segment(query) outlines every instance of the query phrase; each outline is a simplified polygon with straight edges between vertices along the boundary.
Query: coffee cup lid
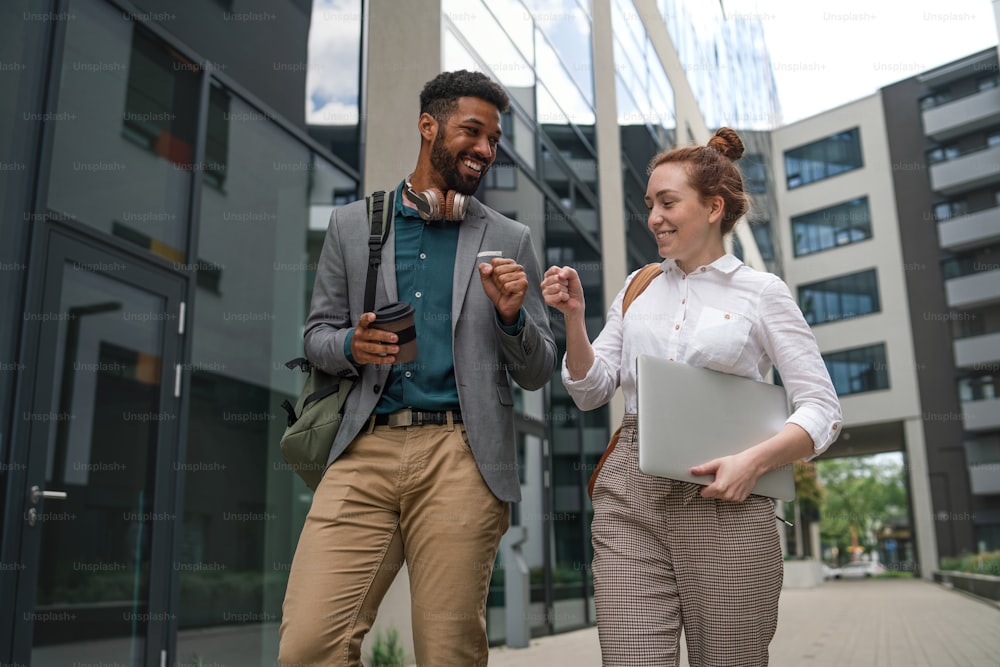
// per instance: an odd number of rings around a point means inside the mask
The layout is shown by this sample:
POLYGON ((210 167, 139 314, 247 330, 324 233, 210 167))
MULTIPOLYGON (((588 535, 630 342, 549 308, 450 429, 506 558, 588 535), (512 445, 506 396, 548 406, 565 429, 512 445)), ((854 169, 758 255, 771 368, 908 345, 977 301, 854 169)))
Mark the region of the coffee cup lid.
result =
POLYGON ((413 315, 414 309, 410 303, 403 301, 394 303, 383 306, 374 311, 376 318, 375 322, 381 324, 393 322, 404 319, 413 315))

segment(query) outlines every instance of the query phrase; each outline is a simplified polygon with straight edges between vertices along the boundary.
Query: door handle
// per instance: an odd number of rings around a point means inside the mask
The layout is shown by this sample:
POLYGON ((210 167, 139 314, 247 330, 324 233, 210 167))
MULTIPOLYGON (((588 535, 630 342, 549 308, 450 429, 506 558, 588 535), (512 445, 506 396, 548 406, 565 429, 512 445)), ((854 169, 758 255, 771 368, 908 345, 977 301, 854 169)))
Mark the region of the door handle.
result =
POLYGON ((30 497, 32 504, 37 505, 41 499, 54 500, 66 500, 68 497, 67 493, 63 491, 55 491, 43 490, 37 485, 31 486, 30 497))

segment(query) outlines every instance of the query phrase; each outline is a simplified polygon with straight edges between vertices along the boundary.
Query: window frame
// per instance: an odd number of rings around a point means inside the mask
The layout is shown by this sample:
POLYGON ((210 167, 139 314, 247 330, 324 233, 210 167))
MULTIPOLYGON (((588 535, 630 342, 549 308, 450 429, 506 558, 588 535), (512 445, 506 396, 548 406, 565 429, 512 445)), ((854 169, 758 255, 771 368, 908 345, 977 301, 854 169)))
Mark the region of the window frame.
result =
POLYGON ((797 302, 808 324, 814 326, 882 313, 877 267, 871 268, 797 286, 797 302), (850 312, 846 302, 850 300, 850 294, 861 295, 861 291, 850 293, 846 292, 847 282, 853 280, 860 285, 862 281, 870 280, 873 291, 867 295, 872 305, 869 311, 850 312), (817 312, 812 308, 807 308, 804 303, 805 299, 814 296, 803 292, 808 290, 816 291, 816 298, 822 298, 823 304, 819 312, 829 313, 834 311, 838 314, 821 319, 810 318, 810 312, 817 312), (840 280, 846 284, 838 292, 835 284, 840 280), (826 285, 830 285, 830 289, 821 289, 826 285), (834 308, 829 307, 835 300, 834 308))
POLYGON ((792 251, 795 258, 803 257, 869 240, 873 237, 870 203, 867 195, 861 195, 836 204, 790 217, 792 251), (847 223, 842 229, 834 226, 833 242, 825 245, 821 242, 808 244, 810 249, 804 251, 800 250, 798 225, 807 226, 816 226, 812 219, 823 217, 834 219, 830 212, 844 208, 846 212, 847 223), (856 211, 863 206, 865 213, 865 219, 864 224, 854 220, 858 217, 856 211), (860 238, 852 239, 858 230, 865 234, 860 238), (847 236, 847 241, 841 242, 837 241, 845 232, 847 236))
POLYGON ((828 179, 832 177, 865 167, 859 125, 849 129, 829 135, 821 139, 786 150, 783 154, 787 190, 791 190, 828 179), (831 160, 832 147, 846 145, 847 140, 852 142, 851 152, 856 154, 856 163, 852 164, 846 161, 839 163, 831 160), (823 157, 810 159, 806 157, 821 152, 823 157), (799 168, 793 172, 790 164, 793 160, 799 168), (831 164, 845 167, 831 170, 831 164), (802 168, 803 165, 811 165, 808 170, 802 168), (816 168, 822 165, 822 169, 816 168))
MULTIPOLYGON (((823 359, 838 396, 847 396, 890 389, 891 385, 888 374, 887 345, 883 342, 870 345, 823 353, 823 359), (834 363, 854 365, 862 365, 868 362, 875 374, 876 386, 853 389, 846 391, 841 391, 842 386, 838 384, 838 380, 843 374, 833 367, 834 363), (870 352, 876 352, 865 359, 865 355, 870 352)), ((848 390, 858 375, 853 376, 847 375, 848 390)))

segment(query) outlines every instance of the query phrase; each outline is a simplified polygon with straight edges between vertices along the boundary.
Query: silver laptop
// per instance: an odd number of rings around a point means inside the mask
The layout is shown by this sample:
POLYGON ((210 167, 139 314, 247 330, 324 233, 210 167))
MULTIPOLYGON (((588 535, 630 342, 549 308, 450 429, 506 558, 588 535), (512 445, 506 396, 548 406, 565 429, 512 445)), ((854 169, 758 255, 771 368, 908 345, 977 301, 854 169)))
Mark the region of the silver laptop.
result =
MULTIPOLYGON (((787 398, 782 387, 707 369, 695 367, 648 355, 639 355, 637 360, 638 444, 640 470, 646 474, 707 485, 714 477, 690 475, 688 469, 719 457, 735 454, 776 434, 783 426, 789 414, 787 398)), ((752 493, 788 501, 795 500, 793 466, 789 464, 760 476, 752 493)))

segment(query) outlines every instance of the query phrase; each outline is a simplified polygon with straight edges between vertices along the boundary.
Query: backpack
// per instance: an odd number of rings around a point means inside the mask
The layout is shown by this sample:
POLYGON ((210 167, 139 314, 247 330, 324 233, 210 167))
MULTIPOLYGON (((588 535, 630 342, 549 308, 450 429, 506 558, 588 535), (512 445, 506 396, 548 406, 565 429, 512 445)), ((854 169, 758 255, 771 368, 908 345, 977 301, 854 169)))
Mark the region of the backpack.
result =
MULTIPOLYGON (((279 444, 283 458, 304 481, 309 488, 315 491, 325 471, 331 448, 342 421, 344 405, 354 384, 360 380, 360 375, 352 377, 333 376, 312 365, 305 357, 299 357, 284 364, 290 369, 297 369, 308 375, 294 407, 287 399, 281 405, 287 413, 287 426, 279 444)), ((391 226, 394 192, 390 193, 386 202, 385 191, 378 191, 366 198, 369 226, 369 261, 363 312, 373 312, 378 271, 381 261, 381 250, 391 226)))

